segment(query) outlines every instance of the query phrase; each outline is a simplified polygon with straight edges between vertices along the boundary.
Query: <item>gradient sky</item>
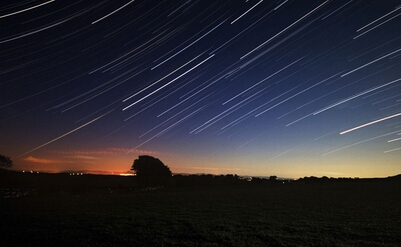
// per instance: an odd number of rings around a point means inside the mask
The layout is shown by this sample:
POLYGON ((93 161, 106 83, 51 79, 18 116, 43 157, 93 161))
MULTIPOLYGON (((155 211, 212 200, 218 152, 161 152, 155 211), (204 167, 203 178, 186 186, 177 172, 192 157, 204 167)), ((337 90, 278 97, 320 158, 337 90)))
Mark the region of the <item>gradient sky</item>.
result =
POLYGON ((0 154, 12 157, 14 169, 50 171, 83 170, 119 172, 128 171, 134 159, 144 154, 159 158, 175 172, 291 177, 316 176, 343 177, 382 177, 401 174, 401 2, 393 0, 279 1, 206 1, 200 0, 168 1, 30 1, 9 1, 0 7, 0 91, 0 154))

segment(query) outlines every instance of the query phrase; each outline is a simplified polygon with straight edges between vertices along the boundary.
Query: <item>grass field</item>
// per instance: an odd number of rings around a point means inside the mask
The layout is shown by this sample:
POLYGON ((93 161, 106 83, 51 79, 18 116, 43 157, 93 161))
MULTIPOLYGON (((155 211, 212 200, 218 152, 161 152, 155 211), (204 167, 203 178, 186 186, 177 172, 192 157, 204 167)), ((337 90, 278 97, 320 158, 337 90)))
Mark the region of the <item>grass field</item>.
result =
POLYGON ((342 182, 334 183, 300 184, 243 184, 228 186, 202 186, 187 188, 170 187, 152 190, 130 189, 113 190, 105 189, 91 193, 77 194, 55 193, 48 194, 32 193, 26 196, 16 198, 0 199, 1 221, 1 233, 0 246, 401 246, 401 187, 398 181, 374 181, 353 183, 342 182))

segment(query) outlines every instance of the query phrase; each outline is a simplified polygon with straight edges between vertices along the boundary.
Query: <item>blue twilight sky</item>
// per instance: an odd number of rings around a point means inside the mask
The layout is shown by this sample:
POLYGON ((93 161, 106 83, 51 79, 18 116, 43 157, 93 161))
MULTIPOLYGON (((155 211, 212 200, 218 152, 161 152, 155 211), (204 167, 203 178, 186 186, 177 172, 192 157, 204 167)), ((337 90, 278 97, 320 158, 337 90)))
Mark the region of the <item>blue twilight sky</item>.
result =
POLYGON ((12 158, 15 169, 51 171, 80 170, 119 172, 127 172, 136 156, 146 154, 159 158, 175 172, 252 175, 273 175, 296 178, 305 176, 360 177, 380 177, 401 174, 401 1, 357 0, 204 1, 200 0, 168 1, 41 1, 8 1, 0 7, 0 90, 0 153, 12 158))

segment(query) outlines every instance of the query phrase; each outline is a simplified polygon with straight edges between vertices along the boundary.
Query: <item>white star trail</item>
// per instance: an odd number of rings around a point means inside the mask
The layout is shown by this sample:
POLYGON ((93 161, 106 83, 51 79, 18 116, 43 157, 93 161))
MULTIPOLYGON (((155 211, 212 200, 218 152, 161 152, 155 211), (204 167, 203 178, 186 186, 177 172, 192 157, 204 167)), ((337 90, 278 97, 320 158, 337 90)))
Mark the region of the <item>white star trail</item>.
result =
POLYGON ((196 43, 213 31, 224 23, 227 20, 224 20, 219 24, 203 35, 185 47, 181 49, 181 50, 177 52, 173 55, 161 62, 155 66, 150 69, 153 70, 163 64, 176 56, 190 47, 194 44, 196 43))
POLYGON ((146 87, 140 90, 134 94, 124 99, 123 102, 125 102, 133 97, 134 97, 139 94, 146 90, 155 85, 166 78, 173 74, 184 67, 192 62, 201 56, 204 53, 202 53, 181 66, 158 80, 146 87))
POLYGON ((203 100, 204 99, 201 99, 191 105, 182 110, 174 115, 170 117, 153 128, 139 136, 139 138, 141 138, 152 131, 161 126, 167 123, 174 118, 175 118, 182 113, 193 107, 195 105, 203 100))
POLYGON ((400 49, 398 49, 386 55, 380 57, 359 67, 346 73, 340 76, 342 77, 346 76, 365 67, 374 63, 381 60, 394 54, 400 51, 401 51, 401 47, 400 49))
POLYGON ((322 154, 322 156, 325 156, 348 148, 351 147, 364 143, 381 138, 387 136, 392 135, 399 132, 400 131, 395 131, 393 132, 381 135, 371 138, 354 143, 340 148, 334 150, 326 153, 322 154))
POLYGON ((91 24, 96 24, 98 22, 103 20, 119 11, 124 8, 136 0, 133 0, 131 1, 117 9, 102 17, 92 22, 91 24))
POLYGON ((373 24, 389 15, 401 9, 401 6, 398 7, 392 11, 381 17, 377 19, 362 27, 357 30, 357 32, 358 32, 373 24))
POLYGON ((354 39, 356 39, 364 35, 377 28, 388 22, 401 15, 401 13, 399 14, 395 15, 397 16, 392 17, 389 19, 373 27, 358 35, 353 38, 354 39))
POLYGON ((340 10, 353 1, 354 0, 350 0, 350 1, 346 3, 337 9, 332 12, 321 19, 322 20, 324 20, 334 14, 340 10))
POLYGON ((285 28, 281 31, 272 37, 255 48, 241 57, 240 59, 242 59, 246 57, 271 41, 289 29, 307 17, 320 8, 328 2, 330 1, 328 0, 306 14, 290 25, 285 28))
POLYGON ((190 114, 181 119, 168 127, 159 132, 155 135, 143 142, 138 145, 132 149, 127 152, 127 154, 131 152, 145 144, 155 138, 161 135, 169 130, 182 122, 188 118, 195 114, 203 108, 203 107, 200 108, 194 111, 190 114))
POLYGON ((152 95, 159 91, 165 87, 169 85, 183 76, 187 74, 201 65, 214 56, 214 54, 213 54, 201 62, 185 72, 179 76, 162 86, 150 93, 138 100, 122 109, 124 111, 136 104, 147 98, 152 95))
POLYGON ((52 0, 45 2, 28 8, 18 11, 15 11, 15 12, 0 16, 0 19, 3 18, 18 14, 34 9, 50 3, 55 1, 56 0, 52 0))
POLYGON ((334 107, 344 103, 361 96, 367 94, 371 92, 387 86, 392 84, 401 80, 401 78, 400 78, 398 79, 397 79, 387 83, 380 86, 375 87, 371 89, 365 91, 361 93, 355 95, 343 100, 329 106, 317 111, 312 114, 315 115, 316 115, 321 113, 334 107))
MULTIPOLYGON (((140 50, 143 47, 158 39, 159 37, 160 36, 164 34, 165 33, 162 33, 158 35, 144 43, 132 50, 119 57, 108 63, 88 73, 91 74, 92 74, 107 67, 112 64, 133 53, 136 51, 140 50)), ((124 60, 116 64, 117 65, 121 63, 122 62, 126 61, 126 59, 124 59, 124 60)), ((102 71, 104 72, 108 71, 106 70, 102 71)))
POLYGON ((196 134, 200 132, 211 125, 212 124, 216 122, 211 122, 216 119, 217 119, 223 115, 231 110, 232 110, 240 105, 244 102, 248 101, 251 98, 255 96, 255 95, 260 93, 261 92, 256 92, 256 93, 248 97, 240 102, 229 108, 212 118, 207 121, 203 124, 191 131, 190 133, 194 133, 196 134))
POLYGON ((253 6, 248 10, 242 14, 234 20, 230 23, 233 24, 249 12, 262 2, 264 1, 262 0, 261 0, 253 6))
POLYGON ((79 17, 92 10, 96 7, 96 6, 81 11, 75 14, 69 16, 60 21, 57 22, 53 24, 42 27, 37 28, 36 30, 30 31, 27 32, 19 35, 14 36, 14 37, 3 40, 0 41, 0 45, 1 44, 16 40, 44 31, 55 27, 65 23, 75 18, 79 17))
POLYGON ((284 1, 278 5, 278 6, 273 9, 276 10, 283 6, 284 4, 288 2, 288 0, 286 0, 284 1))
POLYGON ((315 87, 332 78, 338 75, 339 74, 336 74, 319 82, 291 96, 272 106, 265 110, 261 112, 254 116, 257 117, 281 104, 303 93, 315 87))
POLYGON ((223 105, 224 105, 241 95, 245 93, 255 87, 267 80, 281 72, 291 66, 296 63, 302 59, 303 59, 303 57, 299 59, 286 66, 272 74, 258 82, 252 86, 243 91, 235 96, 224 102, 223 101, 223 105))

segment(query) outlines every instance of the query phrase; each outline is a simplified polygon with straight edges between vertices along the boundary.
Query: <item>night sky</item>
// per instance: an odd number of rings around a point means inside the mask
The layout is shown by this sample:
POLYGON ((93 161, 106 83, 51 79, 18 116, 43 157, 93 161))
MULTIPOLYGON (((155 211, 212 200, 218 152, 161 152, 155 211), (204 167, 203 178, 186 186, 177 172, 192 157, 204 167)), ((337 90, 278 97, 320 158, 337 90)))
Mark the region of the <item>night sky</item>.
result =
POLYGON ((76 170, 105 171, 118 173, 128 171, 134 159, 145 154, 159 158, 175 173, 230 174, 295 178, 307 176, 350 177, 381 177, 401 174, 401 0, 352 0, 206 1, 200 0, 168 1, 50 1, 28 0, 3 2, 0 11, 0 91, 0 153, 11 157, 17 170, 51 171, 55 172, 76 170))

